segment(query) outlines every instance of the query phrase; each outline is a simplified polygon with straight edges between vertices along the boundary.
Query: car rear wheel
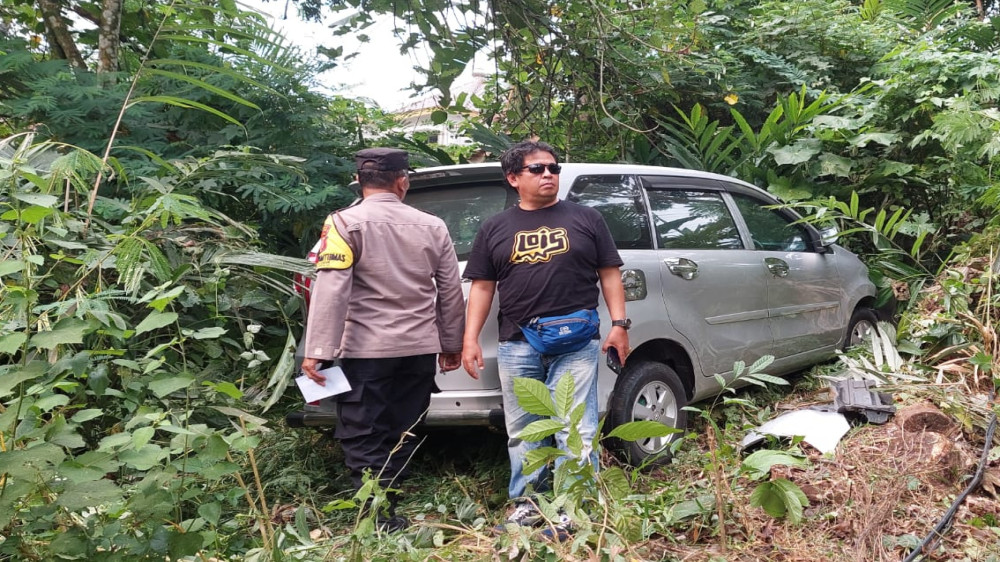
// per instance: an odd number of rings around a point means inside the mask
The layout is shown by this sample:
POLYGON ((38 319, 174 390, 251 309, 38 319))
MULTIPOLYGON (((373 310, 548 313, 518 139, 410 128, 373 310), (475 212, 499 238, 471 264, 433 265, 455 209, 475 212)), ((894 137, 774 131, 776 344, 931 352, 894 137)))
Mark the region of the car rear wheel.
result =
MULTIPOLYGON (((619 380, 610 402, 608 415, 609 429, 629 422, 647 420, 657 421, 669 427, 683 430, 687 423, 687 412, 683 410, 687 402, 682 383, 674 370, 665 364, 643 360, 633 365, 627 365, 619 380)), ((672 441, 678 438, 681 433, 674 433, 664 437, 644 439, 632 442, 616 440, 611 444, 632 466, 638 466, 651 457, 655 457, 651 464, 660 464, 669 460, 669 454, 664 453, 672 441)))
POLYGON ((860 307, 854 311, 848 325, 848 329, 842 346, 845 350, 858 345, 869 339, 871 334, 876 330, 878 319, 874 310, 866 307, 860 307))

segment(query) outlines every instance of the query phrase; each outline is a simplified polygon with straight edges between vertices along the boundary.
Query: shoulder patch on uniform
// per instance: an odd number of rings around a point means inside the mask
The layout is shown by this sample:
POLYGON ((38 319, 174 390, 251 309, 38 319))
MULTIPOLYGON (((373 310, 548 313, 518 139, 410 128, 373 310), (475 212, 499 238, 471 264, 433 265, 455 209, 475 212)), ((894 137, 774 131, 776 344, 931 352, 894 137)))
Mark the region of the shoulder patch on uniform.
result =
POLYGON ((347 269, 353 266, 355 258, 351 247, 334 226, 333 220, 334 216, 330 214, 325 221, 320 239, 320 245, 317 255, 316 269, 321 270, 329 269, 340 270, 347 269))

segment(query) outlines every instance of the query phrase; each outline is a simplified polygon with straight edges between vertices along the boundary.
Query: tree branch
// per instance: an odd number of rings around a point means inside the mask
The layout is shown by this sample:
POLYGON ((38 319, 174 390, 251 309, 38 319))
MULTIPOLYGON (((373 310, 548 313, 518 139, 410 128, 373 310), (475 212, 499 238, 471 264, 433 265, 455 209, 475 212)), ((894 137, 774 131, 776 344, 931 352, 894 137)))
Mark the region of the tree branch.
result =
POLYGON ((63 17, 60 4, 55 0, 38 0, 38 6, 42 14, 47 36, 50 44, 50 51, 54 57, 68 60, 73 67, 86 69, 86 65, 71 33, 64 17, 63 17))

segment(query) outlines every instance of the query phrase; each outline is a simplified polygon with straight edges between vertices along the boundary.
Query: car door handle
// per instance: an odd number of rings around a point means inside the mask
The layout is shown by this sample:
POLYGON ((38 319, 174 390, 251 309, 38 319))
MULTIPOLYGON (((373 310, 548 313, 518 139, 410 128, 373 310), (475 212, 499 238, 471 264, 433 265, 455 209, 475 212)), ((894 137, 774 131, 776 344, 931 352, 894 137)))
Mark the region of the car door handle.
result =
POLYGON ((787 263, 781 259, 768 257, 764 259, 765 265, 772 274, 778 277, 786 277, 789 271, 789 267, 787 263))
POLYGON ((698 275, 699 267, 697 263, 686 258, 667 258, 663 260, 671 273, 686 280, 690 280, 694 278, 698 275))

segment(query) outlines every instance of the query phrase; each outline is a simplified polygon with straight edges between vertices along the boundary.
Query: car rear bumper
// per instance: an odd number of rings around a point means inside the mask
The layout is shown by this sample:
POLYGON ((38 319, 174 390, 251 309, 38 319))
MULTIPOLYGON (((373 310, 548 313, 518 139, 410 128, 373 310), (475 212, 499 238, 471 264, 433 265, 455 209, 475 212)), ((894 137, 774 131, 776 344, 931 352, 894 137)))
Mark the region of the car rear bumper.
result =
MULTIPOLYGON (((430 412, 421 425, 433 427, 474 426, 487 426, 501 429, 505 428, 503 409, 493 409, 491 410, 451 412, 430 412)), ((311 427, 319 428, 326 427, 335 427, 337 420, 336 414, 329 412, 318 412, 297 411, 286 414, 285 420, 287 425, 294 428, 311 427)))
MULTIPOLYGON (((501 429, 505 427, 501 395, 495 389, 486 391, 445 391, 432 395, 430 407, 422 425, 435 427, 454 426, 489 426, 501 429)), ((318 428, 335 426, 337 422, 335 403, 327 398, 318 405, 307 405, 304 409, 286 414, 286 423, 290 428, 311 427, 318 428)))

